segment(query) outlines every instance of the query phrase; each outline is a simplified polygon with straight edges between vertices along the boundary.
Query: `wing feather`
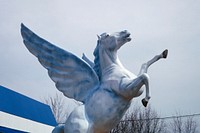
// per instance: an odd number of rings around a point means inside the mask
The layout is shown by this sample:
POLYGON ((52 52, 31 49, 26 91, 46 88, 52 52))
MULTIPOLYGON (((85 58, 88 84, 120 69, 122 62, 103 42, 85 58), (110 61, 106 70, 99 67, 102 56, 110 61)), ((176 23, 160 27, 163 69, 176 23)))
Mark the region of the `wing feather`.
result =
POLYGON ((71 53, 60 48, 56 46, 41 38, 34 33, 22 24, 21 25, 21 32, 23 39, 23 41, 25 45, 30 52, 37 57, 42 66, 46 68, 48 70, 48 74, 53 81, 55 82, 57 89, 64 93, 64 95, 70 98, 83 102, 86 100, 90 92, 94 90, 99 84, 99 81, 97 76, 94 70, 86 63, 82 60, 71 53))

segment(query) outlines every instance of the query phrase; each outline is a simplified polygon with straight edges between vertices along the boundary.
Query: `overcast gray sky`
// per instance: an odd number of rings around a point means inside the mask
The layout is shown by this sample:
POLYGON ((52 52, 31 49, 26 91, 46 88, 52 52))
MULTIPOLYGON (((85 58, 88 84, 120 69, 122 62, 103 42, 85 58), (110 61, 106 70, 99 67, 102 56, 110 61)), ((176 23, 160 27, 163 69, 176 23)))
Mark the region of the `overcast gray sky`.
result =
MULTIPOLYGON (((166 49, 169 49, 169 55, 167 60, 162 60, 155 64, 149 69, 150 81, 150 87, 152 98, 150 102, 153 107, 164 116, 174 114, 175 111, 179 111, 184 114, 200 113, 200 104, 198 103, 200 91, 200 6, 200 0, 128 0, 124 1, 114 0, 86 0, 82 1, 74 0, 41 0, 28 1, 26 0, 0 0, 0 48, 0 85, 4 86, 38 100, 49 95, 53 95, 56 91, 54 84, 48 76, 46 70, 42 67, 34 56, 28 52, 23 43, 20 33, 20 23, 23 23, 40 36, 60 47, 71 52, 80 57, 83 52, 87 54, 89 58, 93 59, 93 50, 96 45, 96 34, 100 34, 104 32, 111 32, 120 31, 125 29, 131 32, 132 41, 123 46, 119 52, 119 56, 124 66, 134 73, 138 74, 141 64, 166 49)), ((134 100, 139 102, 144 96, 144 95, 134 100)))

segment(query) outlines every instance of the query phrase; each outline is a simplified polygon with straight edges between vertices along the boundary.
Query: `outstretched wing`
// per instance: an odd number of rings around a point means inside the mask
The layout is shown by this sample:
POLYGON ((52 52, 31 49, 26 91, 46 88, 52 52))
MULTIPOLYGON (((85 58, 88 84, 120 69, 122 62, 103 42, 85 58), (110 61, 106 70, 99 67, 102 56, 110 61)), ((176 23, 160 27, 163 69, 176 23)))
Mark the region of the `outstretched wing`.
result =
POLYGON ((55 83, 58 90, 64 93, 64 95, 70 98, 83 102, 86 100, 89 93, 94 90, 99 83, 98 77, 97 76, 93 69, 86 63, 71 53, 60 48, 52 44, 41 38, 34 33, 22 24, 21 25, 21 32, 23 39, 23 41, 26 46, 31 53, 37 57, 42 66, 46 68, 50 77, 55 83))

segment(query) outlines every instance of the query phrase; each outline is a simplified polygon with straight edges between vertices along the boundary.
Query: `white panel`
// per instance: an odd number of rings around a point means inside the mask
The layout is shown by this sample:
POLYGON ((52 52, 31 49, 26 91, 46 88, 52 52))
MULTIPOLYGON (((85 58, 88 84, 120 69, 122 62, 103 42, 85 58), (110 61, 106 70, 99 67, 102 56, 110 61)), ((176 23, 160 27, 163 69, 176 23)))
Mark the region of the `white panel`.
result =
POLYGON ((23 118, 13 115, 0 111, 0 126, 7 127, 13 129, 27 132, 36 133, 51 133, 51 131, 52 131, 54 127, 52 126, 47 125, 40 123, 30 120, 23 118))

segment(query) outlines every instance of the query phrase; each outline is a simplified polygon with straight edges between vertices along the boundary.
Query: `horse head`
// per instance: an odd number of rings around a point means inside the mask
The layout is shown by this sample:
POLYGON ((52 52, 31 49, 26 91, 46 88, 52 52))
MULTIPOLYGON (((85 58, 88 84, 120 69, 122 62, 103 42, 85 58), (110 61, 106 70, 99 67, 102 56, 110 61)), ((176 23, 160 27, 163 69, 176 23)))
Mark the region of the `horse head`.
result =
POLYGON ((94 63, 94 67, 93 67, 99 77, 100 81, 101 80, 102 74, 102 70, 108 66, 109 66, 114 63, 116 64, 118 62, 120 64, 118 59, 117 58, 117 50, 123 45, 127 42, 131 41, 130 34, 128 31, 124 30, 125 31, 117 32, 116 32, 112 34, 104 33, 99 36, 98 35, 98 40, 97 45, 95 49, 93 55, 94 53, 95 58, 94 63))
POLYGON ((103 48, 106 49, 113 51, 118 50, 121 46, 127 42, 131 41, 130 34, 128 31, 124 30, 125 31, 117 32, 116 32, 112 34, 104 33, 99 36, 98 35, 98 39, 99 43, 103 46, 101 47, 105 47, 103 48))

